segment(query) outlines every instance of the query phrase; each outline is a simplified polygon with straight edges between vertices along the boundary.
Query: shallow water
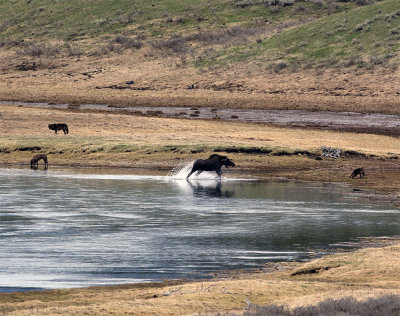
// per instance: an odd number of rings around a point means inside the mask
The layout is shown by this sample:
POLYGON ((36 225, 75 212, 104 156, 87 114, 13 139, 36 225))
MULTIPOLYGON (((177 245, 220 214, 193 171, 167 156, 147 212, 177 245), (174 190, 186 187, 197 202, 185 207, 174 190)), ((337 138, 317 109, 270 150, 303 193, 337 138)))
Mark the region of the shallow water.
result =
POLYGON ((157 281, 165 279, 206 277, 208 273, 228 269, 259 267, 267 261, 303 260, 324 249, 365 236, 395 235, 399 233, 400 210, 390 206, 369 205, 342 193, 343 187, 319 184, 262 182, 253 180, 224 178, 220 183, 212 174, 205 174, 188 182, 185 178, 187 169, 170 175, 130 173, 126 170, 78 169, 58 169, 40 170, 0 168, 0 291, 51 288, 80 287, 94 285, 157 281))

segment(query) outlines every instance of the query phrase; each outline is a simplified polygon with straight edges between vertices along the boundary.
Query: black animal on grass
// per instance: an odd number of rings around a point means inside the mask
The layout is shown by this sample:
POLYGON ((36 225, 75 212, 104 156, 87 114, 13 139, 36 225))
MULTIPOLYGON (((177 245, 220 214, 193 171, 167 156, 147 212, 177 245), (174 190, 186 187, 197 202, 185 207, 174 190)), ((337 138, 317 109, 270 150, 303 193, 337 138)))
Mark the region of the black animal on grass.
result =
POLYGON ((69 130, 68 129, 68 125, 64 123, 58 123, 54 124, 49 124, 48 127, 50 130, 54 130, 56 135, 57 133, 58 130, 61 130, 65 133, 63 134, 68 134, 69 130))
POLYGON ((45 154, 37 154, 31 159, 30 163, 30 167, 33 169, 38 169, 38 162, 41 160, 43 160, 45 165, 45 169, 49 168, 48 167, 48 162, 47 155, 45 154))
POLYGON ((196 175, 198 175, 204 171, 215 171, 218 175, 220 179, 222 174, 221 168, 222 166, 229 167, 234 167, 235 165, 227 156, 223 156, 216 154, 212 154, 208 159, 202 160, 204 159, 199 159, 194 162, 191 172, 187 175, 188 179, 193 173, 197 171, 196 175))
POLYGON ((350 178, 354 179, 352 178, 355 178, 358 174, 360 178, 361 178, 365 176, 365 172, 363 168, 358 168, 354 170, 350 176, 350 178))

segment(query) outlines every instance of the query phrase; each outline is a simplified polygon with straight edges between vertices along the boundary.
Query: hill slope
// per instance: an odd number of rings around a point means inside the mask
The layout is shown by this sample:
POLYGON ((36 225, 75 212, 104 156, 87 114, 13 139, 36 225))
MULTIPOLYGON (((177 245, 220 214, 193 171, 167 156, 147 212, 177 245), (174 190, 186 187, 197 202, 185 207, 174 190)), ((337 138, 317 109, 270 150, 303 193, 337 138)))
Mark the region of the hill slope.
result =
POLYGON ((139 49, 144 46, 192 57, 197 66, 249 61, 270 63, 280 61, 279 65, 274 65, 273 70, 280 70, 289 64, 307 66, 329 66, 339 63, 362 66, 363 61, 360 56, 373 57, 371 64, 383 64, 395 57, 399 48, 400 28, 400 9, 397 0, 389 0, 369 5, 361 5, 374 1, 348 1, 242 0, 190 1, 174 0, 152 1, 113 1, 109 0, 93 1, 17 1, 0 1, 0 39, 3 47, 22 46, 24 53, 39 56, 45 54, 56 55, 66 47, 69 55, 74 55, 70 45, 76 46, 75 55, 118 53, 127 48, 139 49), (94 44, 104 44, 101 50, 93 51, 94 44), (49 52, 41 52, 38 46, 44 46, 49 52))
POLYGON ((400 113, 398 97, 400 91, 396 83, 400 78, 399 66, 400 9, 398 0, 202 0, 196 1, 170 0, 150 1, 104 0, 96 1, 20 0, 8 1, 0 0, 0 57, 2 61, 0 72, 0 99, 19 100, 42 100, 56 102, 87 102, 116 104, 275 108, 400 113), (124 85, 132 80, 135 85, 124 85))

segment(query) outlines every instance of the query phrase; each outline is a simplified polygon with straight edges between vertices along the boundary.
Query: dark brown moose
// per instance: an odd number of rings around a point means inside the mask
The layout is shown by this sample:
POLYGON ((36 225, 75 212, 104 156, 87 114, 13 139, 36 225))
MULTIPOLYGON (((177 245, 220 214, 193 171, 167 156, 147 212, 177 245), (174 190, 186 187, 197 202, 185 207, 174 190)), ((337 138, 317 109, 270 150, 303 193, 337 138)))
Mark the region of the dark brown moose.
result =
POLYGON ((195 172, 197 171, 196 175, 198 175, 204 171, 215 171, 220 179, 222 174, 221 168, 222 166, 229 167, 234 167, 235 165, 227 156, 223 156, 216 154, 212 154, 208 159, 202 160, 204 159, 199 159, 194 162, 191 172, 187 175, 187 179, 195 172))

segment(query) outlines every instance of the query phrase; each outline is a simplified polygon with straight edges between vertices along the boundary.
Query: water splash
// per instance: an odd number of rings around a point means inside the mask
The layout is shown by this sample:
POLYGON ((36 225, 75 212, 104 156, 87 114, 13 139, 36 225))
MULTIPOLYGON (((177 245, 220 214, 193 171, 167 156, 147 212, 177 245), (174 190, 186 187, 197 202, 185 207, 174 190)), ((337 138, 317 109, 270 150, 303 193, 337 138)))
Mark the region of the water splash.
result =
POLYGON ((169 172, 167 176, 167 179, 174 180, 186 179, 187 176, 191 170, 194 162, 194 160, 189 160, 191 161, 185 160, 181 160, 178 165, 169 172))
MULTIPOLYGON (((189 174, 193 166, 194 160, 183 160, 174 168, 168 173, 167 178, 167 179, 172 180, 186 180, 187 175, 189 174)), ((199 175, 198 174, 197 176, 195 172, 190 178, 190 180, 205 180, 218 179, 217 173, 213 172, 203 172, 199 175)))

